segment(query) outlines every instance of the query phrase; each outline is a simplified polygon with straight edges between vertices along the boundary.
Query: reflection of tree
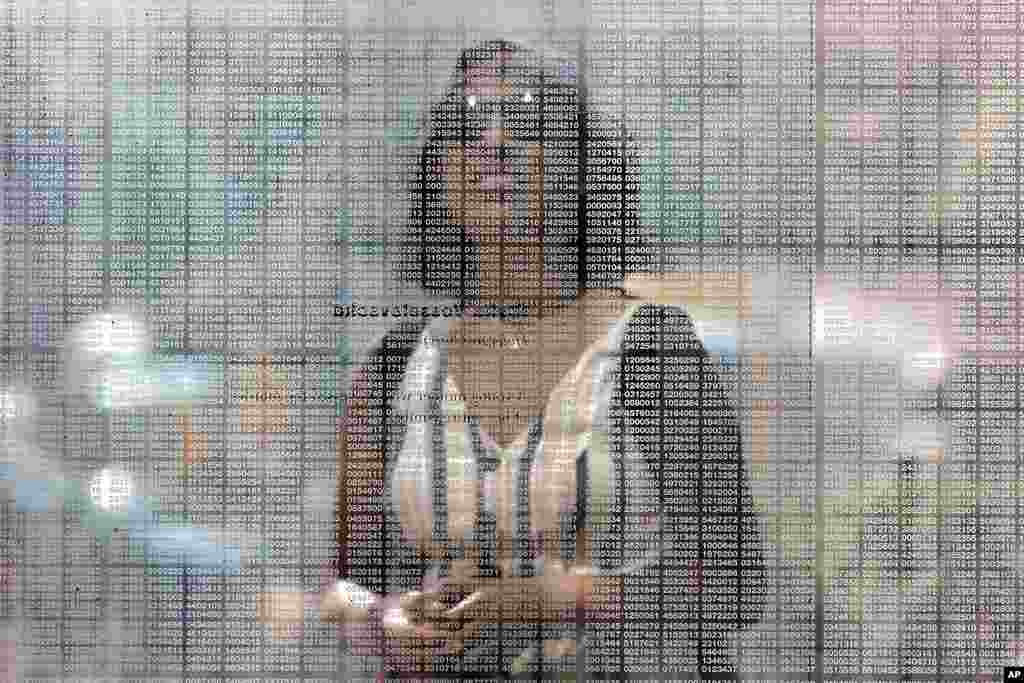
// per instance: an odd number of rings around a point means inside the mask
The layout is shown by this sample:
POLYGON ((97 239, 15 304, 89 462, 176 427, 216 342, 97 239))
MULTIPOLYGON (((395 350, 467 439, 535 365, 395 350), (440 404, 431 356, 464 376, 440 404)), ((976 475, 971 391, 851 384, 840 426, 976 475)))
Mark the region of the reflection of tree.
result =
MULTIPOLYGON (((827 551, 823 553, 823 578, 828 583, 851 572, 855 574, 849 597, 850 620, 860 621, 862 608, 880 586, 878 579, 882 568, 879 560, 865 558, 863 568, 856 568, 856 558, 860 542, 871 532, 866 520, 884 515, 895 520, 899 510, 929 510, 932 514, 904 514, 901 530, 904 535, 903 555, 910 558, 916 550, 928 553, 925 539, 934 538, 942 515, 973 516, 978 500, 984 500, 993 493, 993 482, 962 480, 938 480, 921 477, 906 477, 901 480, 894 477, 882 476, 851 483, 847 491, 835 491, 824 498, 826 510, 823 516, 827 551)), ((782 514, 768 517, 769 537, 777 539, 784 560, 795 561, 815 556, 817 547, 813 512, 801 510, 797 497, 787 497, 782 514)), ((921 577, 903 576, 900 580, 900 591, 909 590, 921 577)), ((935 574, 929 582, 933 585, 939 580, 935 574)))
POLYGON ((104 235, 103 189, 84 194, 80 209, 70 216, 86 239, 109 239, 115 244, 108 270, 127 278, 128 286, 145 290, 148 301, 156 300, 161 274, 177 270, 184 262, 186 235, 191 253, 206 256, 238 256, 241 245, 257 239, 259 222, 271 203, 275 183, 287 173, 295 148, 307 143, 318 144, 319 99, 292 95, 258 95, 254 113, 239 130, 239 145, 248 152, 242 163, 245 170, 239 174, 219 174, 211 171, 210 132, 202 128, 185 129, 179 114, 177 84, 162 80, 156 93, 141 96, 130 93, 125 82, 113 82, 114 100, 126 99, 127 107, 112 112, 114 157, 109 163, 101 162, 112 179, 110 235, 104 235), (145 254, 141 259, 137 250, 118 249, 118 244, 141 243, 145 254))
MULTIPOLYGON (((381 256, 383 252, 383 241, 367 224, 355 225, 352 208, 347 204, 337 208, 335 214, 335 238, 352 256, 369 257, 381 256), (356 228, 355 235, 352 228, 356 228)), ((387 153, 393 159, 414 146, 419 140, 419 132, 417 115, 418 99, 412 96, 401 96, 398 101, 397 120, 383 131, 383 143, 389 148, 387 153)), ((361 223, 366 219, 361 217, 361 223)))
POLYGON ((41 135, 34 135, 30 128, 15 129, 14 144, 0 146, 0 163, 4 169, 0 181, 0 225, 63 225, 66 212, 79 204, 79 180, 81 173, 80 150, 65 143, 64 128, 49 128, 41 135))
POLYGON ((670 242, 691 241, 717 241, 720 237, 719 210, 707 207, 707 202, 699 192, 677 192, 673 186, 672 163, 675 152, 668 130, 661 130, 658 136, 657 148, 653 157, 641 160, 640 191, 640 220, 643 225, 657 226, 659 239, 670 242))

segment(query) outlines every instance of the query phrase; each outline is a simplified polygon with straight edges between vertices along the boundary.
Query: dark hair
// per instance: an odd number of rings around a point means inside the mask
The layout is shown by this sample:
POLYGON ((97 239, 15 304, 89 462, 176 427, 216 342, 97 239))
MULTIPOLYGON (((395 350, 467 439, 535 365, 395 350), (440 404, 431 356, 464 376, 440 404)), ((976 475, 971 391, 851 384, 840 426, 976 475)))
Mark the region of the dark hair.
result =
MULTIPOLYGON (((528 68, 510 67, 530 77, 540 76, 540 101, 555 94, 573 100, 568 116, 575 118, 575 150, 569 150, 564 133, 550 138, 562 141, 567 152, 575 151, 575 199, 564 199, 566 208, 575 200, 574 221, 575 238, 561 242, 575 250, 576 286, 562 297, 572 300, 590 287, 619 287, 628 270, 649 270, 652 258, 644 247, 648 244, 639 235, 639 163, 635 145, 624 125, 612 126, 588 108, 587 86, 582 82, 583 69, 566 63, 557 75, 543 68, 537 52, 500 39, 470 47, 461 53, 454 80, 444 99, 430 108, 429 137, 421 151, 411 185, 412 204, 409 216, 409 241, 415 255, 398 276, 418 283, 427 293, 456 295, 466 303, 473 303, 466 288, 478 278, 476 248, 466 237, 463 226, 453 226, 445 202, 444 181, 438 182, 437 160, 446 142, 467 141, 462 96, 466 73, 472 66, 495 63, 499 52, 513 53, 517 62, 528 61, 528 68), (439 250, 458 256, 459 272, 444 272, 439 250), (431 236, 439 233, 455 237, 434 241, 431 236), (453 136, 451 122, 460 122, 453 136), (461 283, 457 292, 452 285, 454 280, 461 283), (593 267, 600 259, 605 264, 600 268, 593 267)), ((545 247, 558 240, 544 234, 545 247)), ((540 142, 549 139, 540 125, 540 142)), ((542 108, 541 123, 547 121, 547 110, 542 108)), ((574 261, 570 254, 564 261, 574 261)))

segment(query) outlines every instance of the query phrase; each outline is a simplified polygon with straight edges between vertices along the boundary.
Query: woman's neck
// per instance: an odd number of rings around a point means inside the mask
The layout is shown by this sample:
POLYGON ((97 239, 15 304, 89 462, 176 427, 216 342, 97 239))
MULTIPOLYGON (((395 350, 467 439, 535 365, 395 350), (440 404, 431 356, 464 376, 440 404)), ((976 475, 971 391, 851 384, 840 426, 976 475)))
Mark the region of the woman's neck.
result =
POLYGON ((503 303, 508 304, 535 300, 542 294, 543 260, 540 245, 511 242, 504 242, 499 244, 489 244, 481 247, 479 272, 480 300, 486 303, 503 303))
POLYGON ((564 274, 544 267, 544 257, 542 244, 532 241, 507 241, 482 247, 480 255, 479 300, 480 308, 495 311, 504 310, 508 319, 539 318, 559 307, 557 294, 575 287, 576 283, 564 274))

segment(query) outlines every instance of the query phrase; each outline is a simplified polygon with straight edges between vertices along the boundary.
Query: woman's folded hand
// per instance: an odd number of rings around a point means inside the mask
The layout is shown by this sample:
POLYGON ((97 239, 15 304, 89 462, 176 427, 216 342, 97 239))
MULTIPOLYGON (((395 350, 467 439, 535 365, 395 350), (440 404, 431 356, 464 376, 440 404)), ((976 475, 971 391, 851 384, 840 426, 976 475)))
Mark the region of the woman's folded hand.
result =
POLYGON ((441 593, 437 590, 414 591, 386 596, 377 595, 351 582, 340 581, 321 599, 321 619, 326 622, 345 624, 352 627, 348 632, 354 650, 383 656, 392 670, 415 670, 427 667, 437 658, 458 650, 450 643, 460 627, 460 622, 447 616, 448 609, 441 603, 441 593))
POLYGON ((473 579, 462 576, 453 576, 453 580, 461 583, 462 590, 470 595, 443 614, 446 621, 462 623, 460 629, 450 637, 453 649, 460 650, 465 641, 474 636, 484 624, 501 622, 516 623, 558 622, 572 618, 576 606, 584 604, 592 588, 592 572, 581 568, 568 568, 560 561, 545 562, 539 576, 473 579))
POLYGON ((544 562, 540 575, 532 577, 507 576, 503 578, 480 577, 466 566, 456 565, 445 583, 429 590, 411 591, 400 595, 378 596, 347 582, 341 582, 323 596, 321 603, 322 621, 372 625, 371 614, 375 614, 383 636, 384 656, 393 668, 428 667, 435 658, 459 654, 484 625, 501 622, 514 623, 558 622, 572 619, 576 607, 584 603, 591 589, 592 572, 579 568, 567 568, 561 561, 544 562), (444 593, 466 595, 454 606, 443 604, 444 593))
POLYGON ((396 597, 386 598, 380 607, 380 622, 385 638, 385 656, 391 667, 403 668, 410 662, 418 668, 428 668, 437 658, 456 653, 461 650, 460 622, 447 616, 448 611, 440 601, 442 594, 435 592, 411 591, 396 597))

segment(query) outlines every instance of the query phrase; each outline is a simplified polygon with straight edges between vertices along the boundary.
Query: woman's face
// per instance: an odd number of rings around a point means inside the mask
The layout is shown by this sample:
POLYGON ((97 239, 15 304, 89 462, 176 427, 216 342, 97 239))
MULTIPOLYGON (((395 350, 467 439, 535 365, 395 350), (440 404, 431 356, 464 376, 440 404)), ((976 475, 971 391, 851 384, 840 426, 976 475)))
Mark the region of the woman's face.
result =
MULTIPOLYGON (((447 209, 457 222, 464 226, 470 238, 482 244, 511 243, 539 240, 544 194, 544 151, 541 144, 533 139, 540 127, 538 97, 534 79, 503 72, 502 66, 512 58, 508 53, 500 53, 494 62, 472 66, 466 72, 461 107, 466 123, 464 145, 457 134, 456 140, 448 142, 443 159, 447 209)), ((461 134, 462 121, 453 124, 461 134)))

